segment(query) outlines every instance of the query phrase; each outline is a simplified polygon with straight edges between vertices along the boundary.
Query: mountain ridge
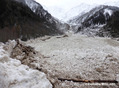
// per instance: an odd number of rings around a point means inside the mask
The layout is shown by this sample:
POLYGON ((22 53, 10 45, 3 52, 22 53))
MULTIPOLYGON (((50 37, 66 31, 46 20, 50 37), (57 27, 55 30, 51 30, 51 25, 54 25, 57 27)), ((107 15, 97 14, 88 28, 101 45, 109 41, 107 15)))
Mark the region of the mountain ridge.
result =
POLYGON ((92 34, 94 34, 94 36, 97 35, 102 37, 106 36, 111 37, 119 37, 119 32, 118 28, 119 28, 117 25, 119 25, 119 7, 112 6, 102 5, 94 8, 90 11, 80 16, 80 15, 69 21, 69 23, 74 24, 76 24, 78 27, 77 32, 81 32, 81 33, 90 35, 92 31, 92 34))

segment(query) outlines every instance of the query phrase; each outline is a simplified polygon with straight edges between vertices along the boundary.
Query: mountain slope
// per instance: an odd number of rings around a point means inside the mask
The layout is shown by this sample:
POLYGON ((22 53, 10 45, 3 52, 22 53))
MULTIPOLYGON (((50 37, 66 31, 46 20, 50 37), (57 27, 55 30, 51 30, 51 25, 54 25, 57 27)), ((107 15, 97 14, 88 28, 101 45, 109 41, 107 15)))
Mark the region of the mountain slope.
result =
POLYGON ((50 15, 52 14, 50 14, 45 10, 44 9, 40 4, 33 0, 14 0, 16 1, 26 5, 36 14, 45 19, 47 20, 45 21, 48 21, 52 23, 53 23, 55 19, 50 15))
POLYGON ((101 5, 103 6, 99 6, 84 14, 80 16, 80 15, 69 21, 71 24, 75 24, 78 25, 78 33, 79 31, 82 32, 84 34, 89 34, 89 35, 91 34, 101 36, 106 36, 115 37, 119 37, 119 32, 118 28, 119 30, 118 24, 119 26, 119 8, 117 7, 111 6, 107 6, 101 5))
POLYGON ((40 36, 46 35, 50 35, 61 34, 61 33, 56 26, 56 23, 52 21, 52 23, 50 20, 51 16, 47 11, 43 10, 43 9, 42 6, 36 9, 36 13, 34 13, 32 9, 30 9, 26 4, 22 4, 24 3, 23 1, 25 0, 21 1, 23 2, 21 3, 11 0, 1 0, 0 3, 0 21, 1 19, 0 24, 0 41, 4 42, 8 40, 8 39, 12 39, 21 38, 22 40, 26 40, 30 38, 34 38, 40 36), (41 14, 35 14, 39 11, 39 13, 45 13, 45 15, 41 14), (42 8, 42 9, 39 10, 39 8, 42 8))

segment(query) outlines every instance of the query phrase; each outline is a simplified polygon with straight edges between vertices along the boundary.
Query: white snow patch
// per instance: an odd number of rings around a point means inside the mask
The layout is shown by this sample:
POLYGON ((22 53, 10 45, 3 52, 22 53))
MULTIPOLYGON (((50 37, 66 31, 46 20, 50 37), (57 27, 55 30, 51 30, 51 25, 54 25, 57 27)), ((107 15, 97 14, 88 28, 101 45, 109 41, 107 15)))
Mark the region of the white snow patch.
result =
POLYGON ((36 8, 38 7, 38 4, 33 1, 35 0, 25 0, 25 2, 30 8, 33 12, 36 12, 36 8))
POLYGON ((113 13, 113 11, 109 9, 105 9, 104 11, 104 15, 109 14, 110 17, 113 13))
MULTIPOLYGON (((31 69, 27 66, 26 65, 22 65, 20 61, 15 59, 11 58, 10 57, 8 53, 8 52, 3 49, 3 45, 0 45, 0 88, 52 88, 52 85, 51 84, 46 77, 47 76, 43 73, 36 70, 31 69)), ((8 48, 10 48, 9 46, 8 48)))

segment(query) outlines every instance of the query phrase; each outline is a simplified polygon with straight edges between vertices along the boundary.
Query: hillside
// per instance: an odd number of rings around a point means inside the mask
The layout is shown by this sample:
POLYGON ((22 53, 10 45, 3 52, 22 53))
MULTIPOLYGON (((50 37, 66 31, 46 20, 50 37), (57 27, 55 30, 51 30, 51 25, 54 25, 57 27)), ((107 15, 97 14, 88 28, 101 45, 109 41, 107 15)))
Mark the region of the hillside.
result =
POLYGON ((96 36, 96 35, 99 36, 104 37, 106 36, 111 37, 115 37, 115 38, 119 37, 119 25, 118 27, 119 23, 119 8, 114 6, 108 6, 103 5, 96 7, 91 10, 88 12, 82 15, 79 14, 79 16, 77 16, 74 18, 70 20, 69 21, 70 24, 74 24, 78 26, 77 32, 80 32, 84 34, 96 36))
POLYGON ((22 3, 17 2, 12 0, 1 0, 0 3, 0 21, 1 19, 0 24, 0 41, 3 41, 4 42, 8 40, 9 39, 14 39, 21 38, 22 40, 26 40, 31 38, 35 38, 41 36, 48 35, 52 35, 61 34, 61 33, 56 26, 56 25, 55 21, 49 22, 49 20, 46 20, 52 18, 50 14, 47 11, 43 10, 42 6, 41 7, 42 10, 38 10, 35 12, 39 11, 43 11, 40 13, 44 13, 43 12, 47 14, 47 16, 42 15, 42 14, 40 15, 35 13, 26 5, 22 3))

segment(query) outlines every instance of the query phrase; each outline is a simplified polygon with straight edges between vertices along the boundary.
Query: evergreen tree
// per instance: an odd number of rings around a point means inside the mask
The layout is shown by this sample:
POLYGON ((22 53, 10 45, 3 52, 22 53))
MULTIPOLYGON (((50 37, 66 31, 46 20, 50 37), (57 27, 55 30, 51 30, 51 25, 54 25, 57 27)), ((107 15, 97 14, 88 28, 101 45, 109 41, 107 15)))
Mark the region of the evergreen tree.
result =
POLYGON ((6 10, 7 2, 6 0, 0 0, 0 14, 1 14, 6 10))

